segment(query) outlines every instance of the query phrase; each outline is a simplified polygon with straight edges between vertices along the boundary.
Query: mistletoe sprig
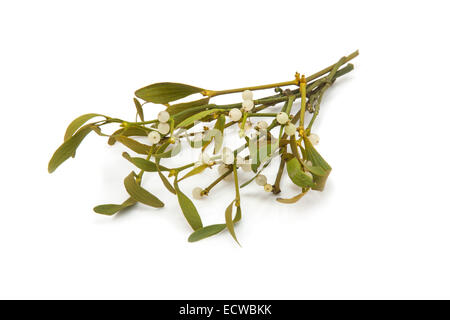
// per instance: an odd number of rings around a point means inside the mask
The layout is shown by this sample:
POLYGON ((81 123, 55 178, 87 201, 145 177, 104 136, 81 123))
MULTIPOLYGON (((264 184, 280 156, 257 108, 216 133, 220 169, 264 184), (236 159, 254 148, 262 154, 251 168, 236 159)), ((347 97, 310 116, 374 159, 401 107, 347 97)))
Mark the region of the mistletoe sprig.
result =
POLYGON ((48 165, 49 174, 71 157, 75 157, 76 150, 85 137, 91 132, 108 137, 108 145, 120 143, 137 155, 131 155, 124 151, 122 156, 136 167, 124 180, 124 186, 129 198, 118 204, 107 204, 96 206, 94 212, 105 215, 113 215, 138 203, 157 208, 165 204, 141 185, 144 173, 156 173, 167 190, 177 197, 182 212, 193 231, 187 240, 194 242, 216 234, 227 229, 237 243, 235 225, 242 217, 240 189, 254 182, 275 195, 280 193, 280 181, 286 171, 292 183, 299 187, 299 194, 291 198, 275 198, 280 203, 295 203, 312 190, 322 191, 332 168, 315 149, 320 137, 311 131, 319 112, 324 93, 338 78, 353 70, 353 65, 348 62, 359 54, 355 51, 332 65, 308 77, 296 73, 294 80, 265 85, 217 91, 176 83, 155 83, 135 91, 136 120, 132 122, 96 113, 82 115, 71 122, 66 131, 63 144, 55 151, 48 165), (193 199, 205 198, 217 184, 224 180, 234 180, 235 196, 226 208, 223 223, 204 226, 195 205, 187 195, 181 191, 179 184, 183 180, 197 175, 214 166, 218 168, 219 177, 204 188, 197 187, 192 190, 193 199), (183 141, 187 141, 190 148, 202 148, 199 160, 171 169, 160 162, 164 159, 175 157, 181 152, 183 141), (243 145, 233 151, 223 145, 226 129, 235 126, 243 145), (233 104, 221 105, 210 102, 215 96, 242 92, 242 101, 233 104), (270 183, 262 173, 275 157, 281 157, 279 168, 274 183, 270 183), (165 105, 166 109, 158 114, 157 119, 145 120, 143 107, 149 103, 165 105), (259 99, 253 99, 253 91, 273 88, 276 94, 259 99), (239 185, 239 173, 243 171, 252 172, 254 177, 239 185), (121 126, 109 135, 102 132, 102 126, 114 124, 121 126), (201 94, 203 98, 182 103, 172 103, 195 94, 201 94), (198 123, 215 124, 212 128, 205 126, 201 131, 195 131, 198 123), (264 112, 266 108, 278 106, 280 110, 274 113, 264 112), (300 100, 300 110, 293 109, 295 100, 300 100), (306 111, 312 114, 309 123, 305 124, 306 111), (139 141, 139 137, 147 137, 146 144, 139 141), (252 117, 260 120, 253 126, 251 121, 252 117), (101 120, 91 122, 95 117, 101 120), (214 150, 208 154, 207 148, 214 150), (290 86, 295 88, 281 89, 290 86))

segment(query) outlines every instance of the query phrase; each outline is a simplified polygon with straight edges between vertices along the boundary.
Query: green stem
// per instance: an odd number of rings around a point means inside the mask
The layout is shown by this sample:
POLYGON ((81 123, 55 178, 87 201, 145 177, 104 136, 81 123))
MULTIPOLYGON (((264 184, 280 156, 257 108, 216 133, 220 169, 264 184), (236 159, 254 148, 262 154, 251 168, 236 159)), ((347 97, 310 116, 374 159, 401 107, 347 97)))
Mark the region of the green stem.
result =
POLYGON ((247 117, 276 117, 277 115, 277 113, 249 113, 248 112, 247 117))
MULTIPOLYGON (((309 82, 322 76, 329 72, 334 68, 336 64, 334 64, 322 70, 311 75, 306 78, 306 82, 309 82)), ((357 56, 358 56, 359 52, 357 49, 356 51, 345 57, 343 57, 344 61, 343 63, 345 63, 351 60, 357 56)))
MULTIPOLYGON (((201 93, 205 96, 213 97, 216 96, 227 94, 242 92, 246 90, 252 90, 254 91, 286 86, 293 85, 298 85, 298 78, 288 81, 281 82, 270 84, 237 88, 225 90, 220 90, 216 91, 212 90, 205 90, 201 93)), ((312 81, 328 73, 334 68, 335 64, 334 64, 306 78, 306 82, 312 81)), ((358 50, 354 52, 343 58, 345 63, 349 61, 358 56, 359 52, 358 50)))
POLYGON ((295 79, 293 80, 270 84, 256 86, 252 86, 239 88, 224 90, 217 91, 211 90, 205 90, 202 94, 205 96, 213 97, 216 96, 227 94, 242 92, 246 90, 252 90, 252 91, 268 89, 292 85, 296 85, 297 84, 297 80, 295 79))
POLYGON ((229 170, 220 176, 215 180, 207 187, 204 190, 203 188, 203 192, 206 196, 211 190, 211 189, 226 177, 234 170, 230 169, 229 170))

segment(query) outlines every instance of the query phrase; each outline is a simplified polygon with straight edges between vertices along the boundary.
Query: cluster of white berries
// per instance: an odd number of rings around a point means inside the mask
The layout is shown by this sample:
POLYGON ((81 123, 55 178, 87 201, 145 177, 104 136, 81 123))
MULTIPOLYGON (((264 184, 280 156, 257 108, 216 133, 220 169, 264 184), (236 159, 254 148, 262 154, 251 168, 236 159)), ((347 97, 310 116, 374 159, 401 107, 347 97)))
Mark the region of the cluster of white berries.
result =
POLYGON ((272 185, 267 183, 267 177, 265 175, 259 174, 255 179, 256 184, 257 184, 264 187, 264 190, 267 192, 271 192, 272 190, 272 185))
POLYGON ((231 109, 229 113, 229 118, 230 116, 231 120, 236 122, 240 120, 242 117, 242 111, 247 112, 251 111, 254 107, 253 94, 250 90, 245 90, 242 94, 243 101, 242 104, 242 109, 235 108, 231 109))
POLYGON ((285 126, 284 130, 287 135, 290 136, 295 135, 296 129, 295 125, 291 123, 289 118, 288 114, 284 112, 281 112, 277 114, 276 119, 278 123, 285 126))
POLYGON ((243 110, 247 112, 251 111, 254 107, 253 97, 253 93, 249 90, 245 90, 244 92, 243 90, 242 96, 243 100, 242 105, 243 110))
POLYGON ((152 145, 159 143, 161 139, 161 137, 160 133, 163 135, 168 134, 170 130, 170 125, 166 122, 168 122, 170 118, 170 114, 166 111, 161 111, 158 115, 158 119, 159 123, 157 129, 159 131, 152 131, 148 134, 148 138, 150 142, 151 146, 152 145))

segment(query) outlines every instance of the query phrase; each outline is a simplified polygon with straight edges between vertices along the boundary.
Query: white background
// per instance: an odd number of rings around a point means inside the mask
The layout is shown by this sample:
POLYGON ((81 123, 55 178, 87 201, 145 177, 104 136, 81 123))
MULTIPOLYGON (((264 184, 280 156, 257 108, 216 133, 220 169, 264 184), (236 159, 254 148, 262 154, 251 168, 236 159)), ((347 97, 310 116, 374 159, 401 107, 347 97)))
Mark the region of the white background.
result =
MULTIPOLYGON (((448 10, 446 1, 320 1, 259 1, 3 1, 0 5, 0 93, 2 145, 1 163, 0 258, 0 298, 204 298, 285 298, 290 299, 343 298, 450 298, 449 142, 450 107, 447 94, 449 82, 448 10), (48 159, 61 142, 67 124, 80 114, 96 112, 129 119, 134 119, 133 92, 138 88, 159 81, 176 81, 213 89, 220 89, 290 80, 296 70, 309 75, 357 49, 361 50, 352 73, 338 80, 325 96, 315 131, 322 137, 318 149, 334 168, 324 193, 311 193, 295 205, 281 205, 254 183, 243 190, 243 219, 236 228, 242 247, 238 247, 227 232, 194 244, 186 242, 190 232, 174 196, 167 193, 157 178, 148 174, 143 184, 166 203, 166 208, 158 210, 141 205, 113 218, 94 214, 91 208, 97 204, 122 201, 127 197, 121 181, 133 168, 120 155, 124 147, 107 145, 105 139, 92 134, 80 146, 75 159, 70 159, 51 175, 47 173, 48 159)), ((233 197, 233 185, 220 184, 206 201, 195 201, 206 225, 224 221, 223 211, 233 197)), ((180 185, 188 195, 194 185, 206 186, 217 174, 213 171, 180 185)), ((155 115, 162 107, 146 105, 147 115, 155 115)), ((283 196, 293 196, 297 190, 286 184, 283 196)))

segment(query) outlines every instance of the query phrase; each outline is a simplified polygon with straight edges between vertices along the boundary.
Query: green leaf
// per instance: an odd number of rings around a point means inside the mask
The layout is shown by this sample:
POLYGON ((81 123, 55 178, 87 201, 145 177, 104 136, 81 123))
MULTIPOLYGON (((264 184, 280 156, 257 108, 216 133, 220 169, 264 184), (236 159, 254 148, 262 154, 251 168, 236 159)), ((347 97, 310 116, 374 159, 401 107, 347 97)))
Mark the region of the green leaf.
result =
MULTIPOLYGON (((234 228, 234 222, 232 218, 233 204, 234 206, 235 200, 233 200, 230 205, 226 208, 225 215, 226 224, 227 228, 235 241, 240 245, 239 241, 237 239, 234 228)), ((237 217, 239 216, 239 220, 241 215, 241 210, 239 205, 237 208, 236 218, 237 217)))
POLYGON ((181 191, 176 180, 176 178, 174 184, 174 185, 179 203, 183 213, 190 226, 191 226, 193 230, 196 230, 203 227, 201 219, 195 206, 189 198, 183 193, 181 191))
POLYGON ((201 111, 182 121, 175 127, 177 128, 186 127, 192 124, 194 124, 194 122, 198 121, 211 114, 215 112, 222 111, 219 109, 211 109, 209 110, 201 111))
POLYGON ((204 91, 204 89, 180 83, 163 82, 161 83, 156 83, 139 89, 134 93, 137 97, 146 101, 161 104, 166 104, 172 101, 178 100, 187 96, 204 91))
MULTIPOLYGON (((174 188, 171 184, 169 180, 163 175, 160 169, 160 165, 161 158, 157 158, 156 157, 155 162, 157 168, 158 174, 164 185, 171 193, 176 194, 176 190, 174 188)), ((166 149, 169 144, 169 142, 166 142, 159 148, 157 152, 162 152, 166 149)))
MULTIPOLYGON (((138 168, 144 171, 149 172, 157 172, 158 170, 156 165, 157 164, 153 162, 142 158, 136 157, 131 157, 127 152, 123 152, 122 155, 123 157, 132 163, 138 168)), ((163 166, 160 166, 160 171, 168 171, 171 170, 163 166)))
POLYGON ((62 163, 73 155, 80 144, 83 140, 92 130, 92 125, 86 125, 79 130, 71 137, 60 146, 55 152, 49 162, 48 167, 48 172, 51 173, 55 171, 58 166, 62 164, 62 163))
POLYGON ((133 136, 147 136, 150 131, 150 130, 142 128, 144 127, 131 126, 132 127, 122 128, 120 129, 111 134, 109 139, 108 142, 109 145, 114 145, 116 141, 115 137, 120 136, 128 136, 126 137, 133 136))
POLYGON ((286 163, 287 171, 289 176, 293 183, 303 188, 312 187, 316 186, 315 185, 312 178, 303 171, 301 166, 299 162, 296 157, 295 157, 291 154, 287 154, 286 163))
POLYGON ((201 240, 219 233, 225 229, 226 228, 226 224, 213 224, 215 225, 210 225, 199 229, 195 231, 189 236, 188 241, 191 242, 195 242, 201 240))
POLYGON ((134 199, 130 198, 129 198, 121 204, 107 204, 95 206, 93 210, 97 213, 107 215, 113 215, 118 212, 128 207, 132 206, 137 203, 134 199))
POLYGON ((322 174, 317 174, 317 170, 314 171, 310 170, 313 175, 315 184, 315 186, 311 188, 314 190, 322 191, 324 188, 328 177, 332 169, 330 165, 326 162, 313 146, 307 137, 304 139, 305 147, 305 151, 306 159, 312 162, 313 166, 322 169, 322 174))
POLYGON ((64 141, 66 141, 71 137, 72 137, 75 132, 83 125, 89 120, 95 117, 101 116, 102 117, 106 117, 102 115, 94 113, 88 113, 90 114, 85 114, 73 120, 69 125, 66 130, 64 138, 64 141))
POLYGON ((145 121, 144 119, 144 115, 141 103, 135 98, 133 98, 133 102, 134 101, 137 112, 141 121, 145 121))
POLYGON ((180 179, 179 178, 178 182, 182 181, 182 180, 192 176, 198 174, 202 172, 207 168, 210 167, 206 164, 203 164, 199 166, 194 168, 186 174, 180 179))
POLYGON ((134 172, 131 172, 124 180, 124 184, 125 188, 131 197, 135 200, 142 203, 150 206, 159 208, 164 206, 164 203, 159 200, 159 199, 149 192, 140 186, 136 181, 134 172))
POLYGON ((150 151, 150 146, 148 145, 143 144, 137 141, 132 139, 125 136, 118 136, 114 138, 133 151, 139 154, 148 155, 150 151))

